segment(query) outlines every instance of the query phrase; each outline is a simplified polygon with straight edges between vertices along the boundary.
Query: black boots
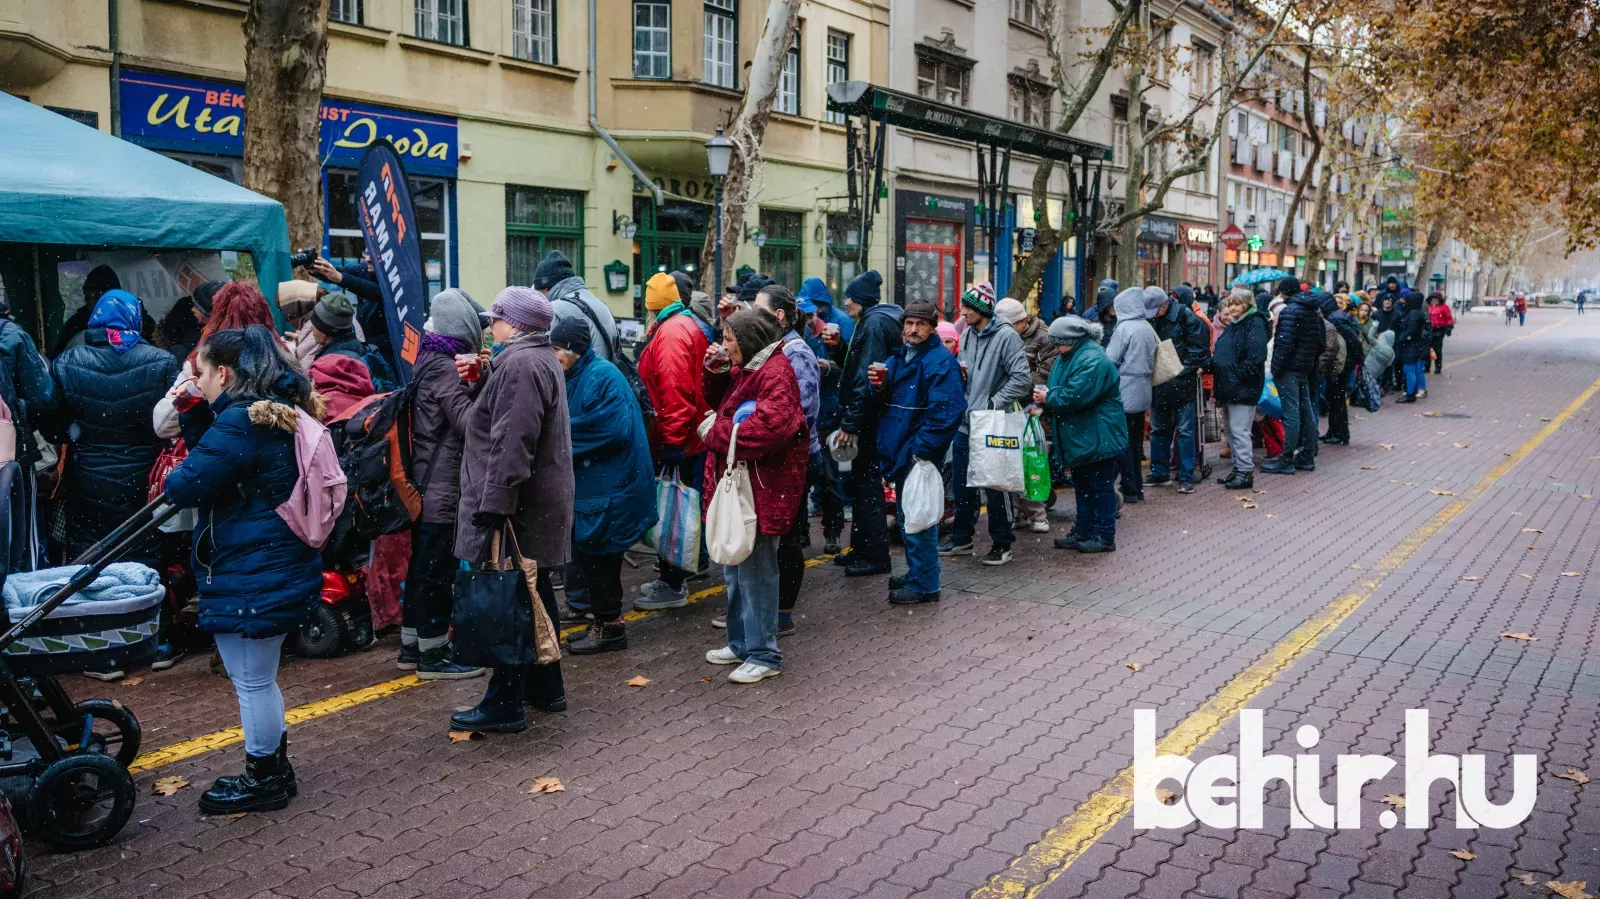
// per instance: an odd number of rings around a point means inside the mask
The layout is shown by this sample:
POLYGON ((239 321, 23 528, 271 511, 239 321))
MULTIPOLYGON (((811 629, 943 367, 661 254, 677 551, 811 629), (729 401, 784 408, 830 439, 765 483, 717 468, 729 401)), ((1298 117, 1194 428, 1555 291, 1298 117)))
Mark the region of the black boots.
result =
POLYGON ((1222 481, 1223 486, 1227 489, 1249 489, 1253 488, 1253 472, 1245 472, 1234 470, 1227 478, 1222 481))
POLYGON ((292 768, 288 763, 286 733, 276 754, 261 756, 246 755, 244 775, 220 777, 199 799, 200 812, 209 815, 223 815, 255 811, 268 811, 286 808, 291 797, 298 792, 292 768))
POLYGON ((594 654, 625 650, 628 646, 627 635, 623 621, 619 619, 612 622, 590 621, 587 629, 583 634, 568 640, 566 649, 575 655, 594 654))

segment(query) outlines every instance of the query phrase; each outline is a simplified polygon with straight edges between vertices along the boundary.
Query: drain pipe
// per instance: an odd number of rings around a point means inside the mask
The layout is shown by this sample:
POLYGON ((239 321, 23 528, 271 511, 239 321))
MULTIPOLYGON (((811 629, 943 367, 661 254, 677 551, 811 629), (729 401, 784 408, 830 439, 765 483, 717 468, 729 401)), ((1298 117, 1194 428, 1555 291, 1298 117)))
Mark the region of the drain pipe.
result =
MULTIPOLYGON (((639 181, 651 191, 655 205, 660 206, 664 203, 663 191, 653 180, 646 176, 633 160, 624 152, 605 128, 597 120, 597 107, 596 0, 588 0, 588 122, 592 130, 603 140, 639 181)), ((117 0, 110 0, 114 5, 117 0)))
POLYGON ((110 84, 109 100, 110 132, 113 136, 121 137, 120 108, 120 56, 119 11, 118 0, 108 0, 108 46, 111 57, 109 74, 110 84))

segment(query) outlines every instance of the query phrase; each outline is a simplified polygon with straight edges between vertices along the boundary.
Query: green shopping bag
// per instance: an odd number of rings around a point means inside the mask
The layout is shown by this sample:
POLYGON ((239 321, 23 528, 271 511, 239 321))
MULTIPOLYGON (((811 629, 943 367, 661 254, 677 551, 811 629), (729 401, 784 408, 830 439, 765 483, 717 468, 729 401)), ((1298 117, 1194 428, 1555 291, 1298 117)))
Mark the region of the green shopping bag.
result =
POLYGON ((1023 431, 1022 442, 1024 477, 1025 488, 1024 495, 1029 501, 1042 502, 1048 500, 1052 489, 1049 461, 1045 440, 1038 416, 1029 415, 1023 431))

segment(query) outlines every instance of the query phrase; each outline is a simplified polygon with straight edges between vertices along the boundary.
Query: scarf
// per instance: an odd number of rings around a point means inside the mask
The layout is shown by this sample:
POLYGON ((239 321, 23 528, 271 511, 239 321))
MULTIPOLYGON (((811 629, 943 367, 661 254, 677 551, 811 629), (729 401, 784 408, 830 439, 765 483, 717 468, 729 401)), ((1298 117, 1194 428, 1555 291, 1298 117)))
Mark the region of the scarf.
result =
POLYGON ((112 289, 103 294, 97 302, 88 323, 89 328, 105 328, 109 345, 120 355, 139 343, 142 323, 142 314, 139 300, 131 294, 121 289, 112 289))
POLYGON ((424 352, 433 352, 452 357, 471 352, 470 348, 466 341, 460 338, 428 331, 424 331, 420 349, 424 352))

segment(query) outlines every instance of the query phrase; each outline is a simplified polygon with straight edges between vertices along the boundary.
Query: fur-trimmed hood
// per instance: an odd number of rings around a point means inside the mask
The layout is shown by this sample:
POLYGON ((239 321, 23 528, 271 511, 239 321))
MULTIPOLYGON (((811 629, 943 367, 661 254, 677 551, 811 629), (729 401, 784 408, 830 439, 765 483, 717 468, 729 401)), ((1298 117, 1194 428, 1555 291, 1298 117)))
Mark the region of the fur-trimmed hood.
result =
MULTIPOLYGON (((288 404, 272 400, 257 400, 248 407, 249 420, 254 424, 272 427, 292 435, 298 430, 298 418, 295 407, 288 404)), ((321 421, 326 417, 326 403, 321 395, 313 392, 301 408, 314 419, 321 421)))

